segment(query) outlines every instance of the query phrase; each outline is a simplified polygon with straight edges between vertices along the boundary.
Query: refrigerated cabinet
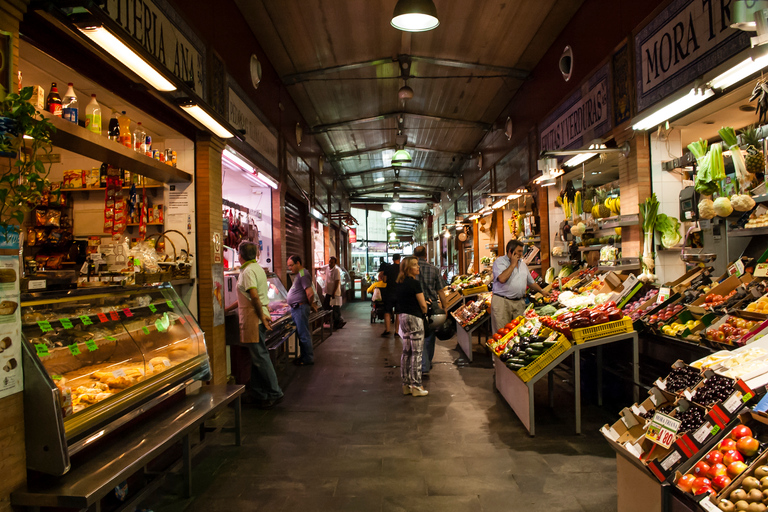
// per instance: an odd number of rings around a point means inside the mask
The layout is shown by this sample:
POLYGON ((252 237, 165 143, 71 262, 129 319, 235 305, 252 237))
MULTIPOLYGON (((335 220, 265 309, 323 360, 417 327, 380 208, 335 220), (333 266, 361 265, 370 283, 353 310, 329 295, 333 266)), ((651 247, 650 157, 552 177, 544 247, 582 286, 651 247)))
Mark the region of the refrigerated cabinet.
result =
POLYGON ((166 283, 105 293, 87 289, 23 294, 21 307, 25 388, 24 399, 27 468, 49 474, 62 475, 69 470, 71 456, 183 390, 196 380, 209 380, 210 372, 204 334, 172 286, 166 283))

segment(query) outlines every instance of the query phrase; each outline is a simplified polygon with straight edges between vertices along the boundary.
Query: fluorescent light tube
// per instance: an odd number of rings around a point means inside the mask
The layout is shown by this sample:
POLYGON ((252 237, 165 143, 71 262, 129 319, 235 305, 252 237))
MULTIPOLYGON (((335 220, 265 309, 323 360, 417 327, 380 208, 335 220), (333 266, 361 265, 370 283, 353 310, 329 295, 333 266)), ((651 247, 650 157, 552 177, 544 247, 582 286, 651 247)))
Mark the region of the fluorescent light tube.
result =
POLYGON ((508 203, 509 199, 505 198, 501 199, 492 205, 493 210, 494 209, 498 209, 504 206, 508 203))
POLYGON ((579 165, 587 161, 597 155, 597 153, 582 153, 574 156, 570 159, 566 161, 563 165, 569 167, 574 167, 579 165))
POLYGON ((473 221, 479 219, 480 216, 478 214, 474 214, 468 218, 469 221, 473 221))
POLYGON ((196 104, 193 103, 189 104, 182 104, 180 105, 187 113, 205 126, 216 135, 222 138, 232 138, 234 135, 225 128, 204 110, 196 104))
POLYGON ((228 147, 227 147, 222 154, 223 157, 240 167, 241 169, 253 172, 256 170, 253 165, 245 160, 241 157, 235 152, 228 147))
POLYGON ((707 88, 700 93, 694 88, 685 96, 679 99, 643 118, 633 125, 633 130, 646 130, 654 128, 663 122, 679 114, 704 101, 714 95, 714 90, 707 88))
POLYGON ((760 71, 768 65, 768 54, 755 60, 751 57, 745 60, 713 79, 709 84, 712 88, 723 89, 728 87, 760 71))
POLYGON ((384 211, 382 214, 382 218, 386 219, 391 217, 392 213, 388 211, 384 211))
POLYGON ((115 58, 159 91, 169 92, 178 89, 174 85, 151 66, 142 58, 105 28, 101 26, 82 28, 78 27, 82 33, 115 58))
POLYGON ((256 176, 263 182, 270 187, 276 190, 278 187, 278 183, 268 175, 265 173, 261 171, 256 171, 256 176))

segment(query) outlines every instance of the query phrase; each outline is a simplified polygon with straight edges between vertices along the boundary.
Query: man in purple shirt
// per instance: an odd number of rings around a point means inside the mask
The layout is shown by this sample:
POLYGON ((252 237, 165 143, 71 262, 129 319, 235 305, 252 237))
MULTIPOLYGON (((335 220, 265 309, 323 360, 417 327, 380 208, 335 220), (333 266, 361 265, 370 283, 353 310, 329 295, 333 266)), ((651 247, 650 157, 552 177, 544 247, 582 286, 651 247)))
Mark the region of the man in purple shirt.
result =
POLYGON ((314 364, 312 337, 309 325, 309 317, 310 311, 317 311, 311 277, 308 271, 303 266, 299 256, 293 255, 287 259, 287 270, 293 274, 293 282, 287 297, 287 301, 291 309, 291 314, 297 329, 297 334, 299 341, 300 355, 294 360, 294 364, 301 366, 314 364))

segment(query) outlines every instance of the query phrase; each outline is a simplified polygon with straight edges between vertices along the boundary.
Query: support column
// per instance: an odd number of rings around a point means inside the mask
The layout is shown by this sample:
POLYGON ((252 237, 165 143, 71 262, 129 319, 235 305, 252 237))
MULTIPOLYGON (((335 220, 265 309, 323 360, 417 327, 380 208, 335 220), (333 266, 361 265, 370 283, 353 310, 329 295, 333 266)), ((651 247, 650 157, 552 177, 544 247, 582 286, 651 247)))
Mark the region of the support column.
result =
MULTIPOLYGON (((646 134, 637 134, 628 141, 630 145, 630 154, 626 157, 619 157, 619 175, 621 210, 621 214, 634 214, 639 213, 639 204, 651 195, 650 145, 646 134)), ((621 229, 623 257, 641 257, 643 238, 641 225, 624 227, 621 229)), ((617 139, 617 144, 621 145, 626 141, 617 139)))
POLYGON ((215 247, 214 238, 218 233, 220 241, 222 234, 222 154, 225 144, 218 138, 199 134, 196 144, 196 188, 198 247, 198 288, 199 322, 205 334, 211 368, 213 384, 225 384, 227 379, 226 346, 223 307, 223 266, 221 262, 221 245, 215 247))
POLYGON ((278 189, 272 189, 273 248, 274 272, 280 278, 283 283, 287 283, 287 276, 285 267, 287 259, 287 253, 285 237, 285 221, 284 210, 286 193, 288 180, 287 173, 285 145, 284 137, 278 136, 278 161, 279 185, 278 189))
POLYGON ((540 255, 542 263, 541 272, 543 276, 550 265, 550 257, 551 251, 550 247, 549 218, 548 187, 538 187, 538 197, 537 197, 539 221, 540 243, 540 255))

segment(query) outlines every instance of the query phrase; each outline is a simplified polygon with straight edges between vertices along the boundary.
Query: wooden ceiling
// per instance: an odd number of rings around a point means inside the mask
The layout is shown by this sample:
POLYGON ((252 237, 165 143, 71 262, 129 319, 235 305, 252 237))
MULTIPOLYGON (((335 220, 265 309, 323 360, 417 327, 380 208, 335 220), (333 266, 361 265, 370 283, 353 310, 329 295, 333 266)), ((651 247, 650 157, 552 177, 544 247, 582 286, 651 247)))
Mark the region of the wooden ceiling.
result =
POLYGON ((503 121, 497 118, 584 0, 434 0, 441 25, 433 31, 411 34, 394 29, 389 23, 397 0, 236 0, 237 4, 319 142, 331 166, 355 203, 391 201, 396 176, 386 161, 395 147, 404 144, 414 159, 410 166, 399 171, 400 193, 404 213, 417 214, 452 186, 466 167, 473 165, 472 156, 480 142, 492 130, 503 130, 503 121), (398 90, 406 84, 415 92, 411 100, 398 100, 398 90))

